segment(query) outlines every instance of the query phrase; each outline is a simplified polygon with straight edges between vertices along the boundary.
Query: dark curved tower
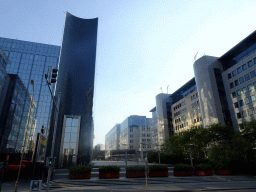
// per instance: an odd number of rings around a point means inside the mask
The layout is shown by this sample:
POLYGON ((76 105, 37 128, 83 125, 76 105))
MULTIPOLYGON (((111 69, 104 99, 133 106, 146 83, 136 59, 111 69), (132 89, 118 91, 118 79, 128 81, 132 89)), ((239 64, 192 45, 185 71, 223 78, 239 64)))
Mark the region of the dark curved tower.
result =
MULTIPOLYGON (((55 94, 61 92, 60 104, 55 147, 54 156, 57 157, 57 167, 69 166, 72 162, 83 163, 88 163, 91 159, 94 132, 92 112, 93 100, 96 54, 97 34, 98 18, 92 19, 82 19, 74 16, 67 12, 66 17, 63 39, 61 50, 58 75, 55 94)), ((52 114, 50 131, 48 137, 47 156, 50 156, 51 146, 51 142, 53 135, 54 122, 52 114)))

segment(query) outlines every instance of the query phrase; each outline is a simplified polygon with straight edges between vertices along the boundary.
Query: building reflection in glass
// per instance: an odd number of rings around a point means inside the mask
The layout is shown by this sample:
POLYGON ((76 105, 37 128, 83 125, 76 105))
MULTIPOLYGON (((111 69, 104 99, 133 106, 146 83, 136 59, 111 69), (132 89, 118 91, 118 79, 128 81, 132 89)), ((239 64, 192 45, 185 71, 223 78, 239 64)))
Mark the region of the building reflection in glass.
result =
POLYGON ((81 117, 79 116, 75 116, 65 115, 64 118, 62 135, 60 153, 59 163, 63 169, 71 166, 77 163, 78 145, 79 141, 80 123, 81 117))

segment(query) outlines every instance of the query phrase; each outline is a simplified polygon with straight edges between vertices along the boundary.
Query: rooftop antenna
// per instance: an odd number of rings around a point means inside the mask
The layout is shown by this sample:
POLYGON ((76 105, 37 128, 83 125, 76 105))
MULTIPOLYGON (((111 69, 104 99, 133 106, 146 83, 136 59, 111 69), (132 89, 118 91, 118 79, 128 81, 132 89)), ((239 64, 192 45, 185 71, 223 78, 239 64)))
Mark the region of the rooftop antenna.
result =
POLYGON ((162 88, 161 86, 160 90, 161 88, 161 90, 163 94, 162 88))
POLYGON ((198 53, 198 51, 194 57, 195 62, 196 61, 196 57, 198 53))
POLYGON ((169 84, 167 87, 167 93, 168 95, 168 90, 169 84))

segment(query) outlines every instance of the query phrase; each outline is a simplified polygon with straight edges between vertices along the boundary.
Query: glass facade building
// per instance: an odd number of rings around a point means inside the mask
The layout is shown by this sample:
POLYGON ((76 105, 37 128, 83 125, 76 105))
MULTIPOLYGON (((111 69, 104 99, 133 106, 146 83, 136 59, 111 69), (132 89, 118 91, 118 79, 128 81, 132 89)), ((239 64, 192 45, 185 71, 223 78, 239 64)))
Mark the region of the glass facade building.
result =
MULTIPOLYGON (((97 35, 98 19, 82 19, 74 16, 67 12, 66 17, 59 65, 58 78, 56 86, 55 97, 57 98, 58 93, 61 92, 59 111, 57 123, 56 136, 54 154, 57 163, 56 166, 59 167, 64 166, 63 153, 69 161, 67 164, 69 165, 73 163, 82 164, 90 162, 92 157, 93 137, 94 133, 92 109, 93 105, 94 82, 95 74, 96 53, 97 35), (64 127, 67 123, 65 118, 73 118, 71 117, 79 119, 79 127, 73 129, 73 126, 71 132, 68 131, 68 127, 64 127), (69 137, 72 140, 65 139, 69 137), (80 142, 77 143, 77 137, 80 142)), ((48 141, 52 141, 54 129, 54 115, 52 115, 48 141)), ((47 156, 50 156, 51 152, 51 145, 47 144, 47 156)), ((55 112, 55 106, 52 111, 55 112)))
MULTIPOLYGON (((36 105, 35 111, 33 115, 33 119, 35 119, 35 129, 33 133, 39 132, 43 125, 46 129, 45 134, 48 135, 49 122, 50 118, 52 102, 51 96, 47 86, 44 78, 44 74, 47 74, 49 66, 57 67, 58 63, 60 50, 60 46, 57 46, 17 40, 5 38, 0 38, 0 47, 8 58, 9 62, 6 66, 6 72, 9 74, 16 74, 19 78, 24 87, 25 90, 27 90, 28 94, 23 94, 27 96, 23 100, 25 101, 31 101, 31 95, 36 105), (34 80, 34 85, 30 85, 30 80, 34 80)), ((28 116, 27 109, 25 108, 20 110, 24 116, 28 116)), ((51 85, 52 89, 54 90, 54 85, 51 85)), ((24 129, 24 127, 19 127, 19 129, 24 129)))

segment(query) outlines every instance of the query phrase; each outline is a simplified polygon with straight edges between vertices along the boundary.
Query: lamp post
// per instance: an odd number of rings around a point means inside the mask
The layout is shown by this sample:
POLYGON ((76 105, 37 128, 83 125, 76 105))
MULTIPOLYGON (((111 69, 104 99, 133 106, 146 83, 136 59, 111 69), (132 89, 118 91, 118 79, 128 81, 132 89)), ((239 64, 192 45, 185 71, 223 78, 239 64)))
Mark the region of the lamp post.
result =
MULTIPOLYGON (((158 152, 159 163, 160 165, 160 149, 159 147, 158 152)), ((157 144, 156 144, 156 146, 161 146, 157 144)))
MULTIPOLYGON (((23 146, 22 146, 23 148, 21 152, 21 158, 19 168, 17 179, 15 183, 15 187, 14 192, 17 192, 19 178, 20 174, 22 161, 23 161, 24 151, 26 144, 27 134, 27 130, 25 130, 25 136, 23 146)), ((30 83, 33 87, 33 98, 34 96, 34 80, 30 80, 30 83)), ((31 98, 30 107, 30 111, 31 109, 31 105, 33 100, 31 98)))
MULTIPOLYGON (((125 159, 126 169, 127 167, 127 150, 126 148, 125 155, 125 159)), ((127 146, 129 144, 123 144, 121 145, 127 146)))
MULTIPOLYGON (((190 148, 190 159, 192 167, 193 167, 192 155, 191 150, 190 148)), ((193 146, 193 144, 185 144, 183 145, 189 146, 193 146)))

